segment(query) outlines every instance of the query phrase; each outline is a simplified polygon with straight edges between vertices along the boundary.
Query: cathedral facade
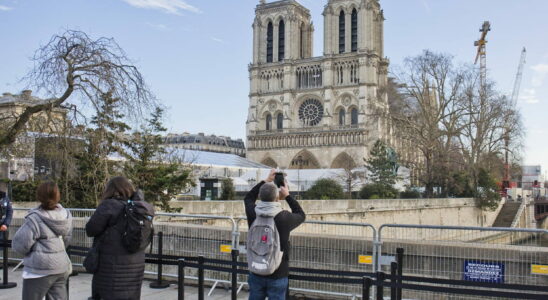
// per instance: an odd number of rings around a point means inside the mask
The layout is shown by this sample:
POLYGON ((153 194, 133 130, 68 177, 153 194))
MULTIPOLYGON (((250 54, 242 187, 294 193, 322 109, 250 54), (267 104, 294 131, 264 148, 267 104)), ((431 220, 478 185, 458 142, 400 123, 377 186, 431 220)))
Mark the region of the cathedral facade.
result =
POLYGON ((377 0, 328 0, 323 12, 324 22, 324 43, 323 56, 313 57, 312 53, 314 28, 309 10, 294 0, 284 0, 267 3, 263 0, 255 8, 256 15, 253 25, 253 60, 249 66, 250 82, 249 106, 247 124, 247 159, 282 169, 352 168, 362 165, 375 141, 379 139, 390 141, 388 125, 385 117, 388 111, 386 90, 388 61, 383 54, 383 13, 377 0))

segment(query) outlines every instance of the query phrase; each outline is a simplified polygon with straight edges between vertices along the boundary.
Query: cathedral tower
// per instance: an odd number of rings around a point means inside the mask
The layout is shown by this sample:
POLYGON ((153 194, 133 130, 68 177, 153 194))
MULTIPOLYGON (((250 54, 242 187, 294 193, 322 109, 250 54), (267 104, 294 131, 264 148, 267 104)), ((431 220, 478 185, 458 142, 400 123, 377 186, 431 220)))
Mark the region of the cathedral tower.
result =
POLYGON ((378 139, 389 139, 387 125, 382 115, 387 113, 386 95, 382 92, 387 83, 388 60, 383 57, 383 13, 377 0, 329 0, 324 9, 324 56, 312 57, 312 35, 314 30, 309 11, 295 0, 282 0, 268 3, 262 0, 255 10, 256 15, 253 25, 253 62, 249 65, 250 79, 250 98, 247 125, 247 155, 249 159, 274 167, 287 168, 346 168, 360 165, 369 152, 369 147, 378 139))

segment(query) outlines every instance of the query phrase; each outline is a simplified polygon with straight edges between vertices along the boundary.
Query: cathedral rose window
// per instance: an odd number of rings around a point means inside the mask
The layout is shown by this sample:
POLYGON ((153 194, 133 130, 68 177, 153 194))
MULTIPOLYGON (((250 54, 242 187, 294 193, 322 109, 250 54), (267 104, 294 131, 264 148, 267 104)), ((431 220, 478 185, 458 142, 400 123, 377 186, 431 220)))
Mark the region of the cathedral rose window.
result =
POLYGON ((306 99, 301 105, 299 109, 299 118, 305 125, 310 126, 314 126, 318 124, 321 120, 323 116, 323 106, 319 100, 313 99, 306 99))

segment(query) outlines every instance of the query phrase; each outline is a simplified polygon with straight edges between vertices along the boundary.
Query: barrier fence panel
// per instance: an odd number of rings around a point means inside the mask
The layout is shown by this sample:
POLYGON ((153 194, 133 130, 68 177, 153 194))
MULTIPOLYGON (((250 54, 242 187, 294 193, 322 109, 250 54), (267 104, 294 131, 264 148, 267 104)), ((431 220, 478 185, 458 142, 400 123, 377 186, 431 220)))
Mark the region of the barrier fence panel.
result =
MULTIPOLYGON (((188 215, 180 214, 158 213, 154 219, 155 233, 155 240, 157 240, 157 234, 162 231, 163 237, 163 254, 168 256, 189 257, 196 257, 202 255, 208 259, 230 260, 233 243, 233 232, 235 231, 236 223, 231 217, 203 215, 188 215)), ((221 284, 225 286, 230 286, 231 278, 229 273, 210 270, 204 271, 204 277, 206 284, 214 286, 221 284)), ((164 274, 176 277, 178 273, 177 265, 165 265, 163 271, 164 274)), ((197 270, 191 268, 185 275, 187 278, 194 279, 198 276, 197 270)), ((154 265, 147 264, 146 271, 153 273, 157 273, 157 267, 154 265)), ((153 241, 153 245, 152 254, 158 253, 158 243, 153 241)))
MULTIPOLYGON (((467 227, 389 224, 380 226, 379 231, 379 262, 377 270, 390 273, 390 263, 395 257, 397 248, 404 248, 403 281, 418 281, 423 284, 430 282, 411 277, 428 277, 442 280, 436 282, 430 281, 432 286, 451 287, 443 283, 443 279, 458 280, 465 282, 477 282, 515 284, 538 286, 548 286, 548 250, 546 246, 548 241, 548 230, 511 228, 467 227)), ((403 290, 403 299, 478 299, 478 296, 458 296, 434 292, 403 290)), ((491 290, 486 285, 477 289, 491 290)))
MULTIPOLYGON (((371 275, 374 271, 376 230, 372 225, 360 223, 326 222, 322 221, 307 221, 291 232, 290 241, 291 246, 290 255, 290 266, 292 270, 290 275, 301 275, 306 276, 306 271, 299 272, 299 269, 313 269, 326 271, 324 277, 331 278, 344 276, 335 274, 338 272, 355 272, 355 274, 346 274, 345 277, 352 276, 360 280, 366 273, 371 275)), ((361 286, 341 283, 323 282, 310 282, 295 280, 290 280, 290 287, 292 291, 296 292, 325 294, 334 299, 339 296, 343 297, 357 297, 362 294, 361 286)), ((241 217, 238 221, 240 250, 245 248, 248 227, 247 220, 241 217)), ((245 256, 243 251, 239 261, 245 261, 245 256)), ((239 280, 246 280, 241 276, 239 280)))

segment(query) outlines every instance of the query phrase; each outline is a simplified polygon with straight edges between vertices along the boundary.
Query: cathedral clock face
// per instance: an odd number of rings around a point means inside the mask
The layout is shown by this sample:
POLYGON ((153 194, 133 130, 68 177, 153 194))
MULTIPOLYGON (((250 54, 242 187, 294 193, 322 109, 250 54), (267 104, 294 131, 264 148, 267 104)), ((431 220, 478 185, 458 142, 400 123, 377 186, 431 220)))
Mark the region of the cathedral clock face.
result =
POLYGON ((319 124, 323 116, 323 106, 319 100, 313 99, 308 99, 303 102, 299 108, 299 118, 305 125, 312 126, 319 124))

